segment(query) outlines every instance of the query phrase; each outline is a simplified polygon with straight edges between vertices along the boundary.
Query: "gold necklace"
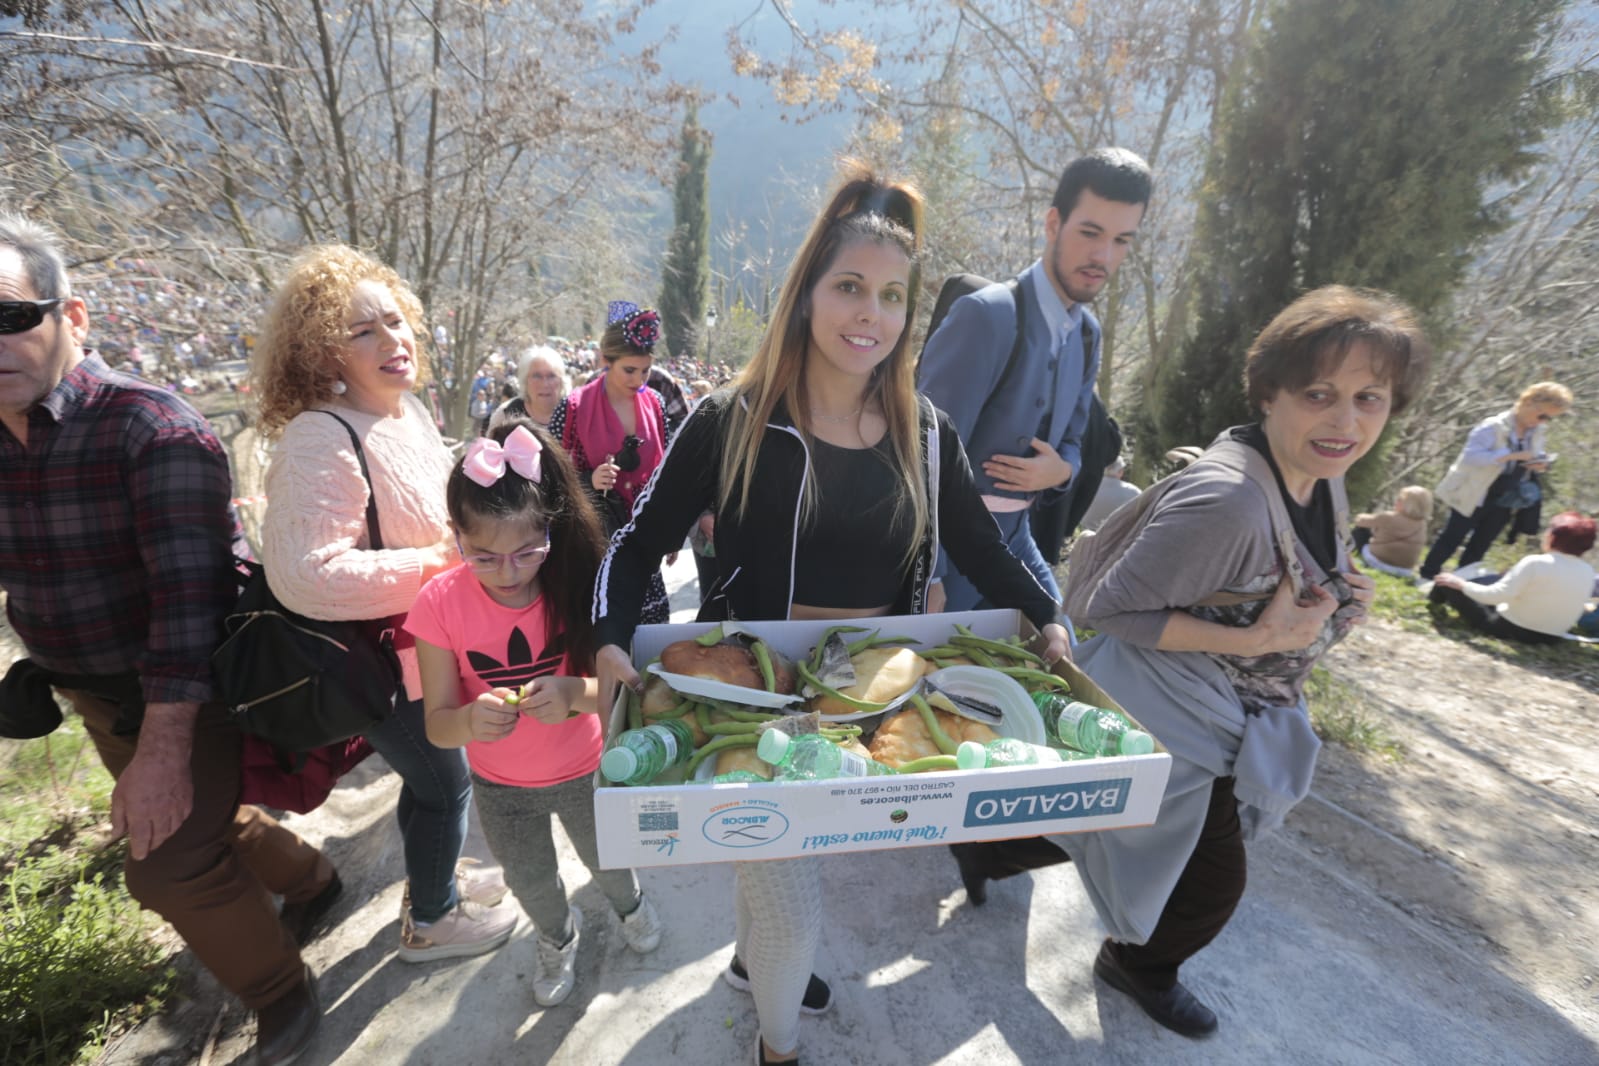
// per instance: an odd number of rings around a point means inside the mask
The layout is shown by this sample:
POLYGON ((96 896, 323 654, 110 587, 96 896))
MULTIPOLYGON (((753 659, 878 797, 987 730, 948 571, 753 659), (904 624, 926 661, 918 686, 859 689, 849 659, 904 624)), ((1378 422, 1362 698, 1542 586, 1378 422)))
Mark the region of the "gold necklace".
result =
POLYGON ((844 425, 859 417, 865 405, 861 405, 848 414, 841 416, 830 416, 817 411, 813 408, 809 411, 813 418, 824 423, 836 425, 844 425))

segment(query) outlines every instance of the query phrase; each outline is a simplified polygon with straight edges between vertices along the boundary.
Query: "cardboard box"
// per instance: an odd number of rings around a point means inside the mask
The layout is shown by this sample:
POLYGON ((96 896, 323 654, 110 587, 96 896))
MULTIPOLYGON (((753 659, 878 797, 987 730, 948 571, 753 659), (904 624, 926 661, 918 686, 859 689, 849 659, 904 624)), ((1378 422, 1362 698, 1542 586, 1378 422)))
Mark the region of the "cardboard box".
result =
MULTIPOLYGON (((688 784, 621 787, 597 777, 595 804, 600 862, 605 869, 764 859, 1110 829, 1153 823, 1170 770, 1170 756, 1159 749, 1151 754, 1040 766, 820 781, 749 784, 688 784)), ((867 619, 862 622, 889 634, 917 637, 925 648, 944 643, 958 621, 985 638, 1037 633, 1018 611, 1002 610, 867 619)), ((740 623, 789 656, 803 657, 833 620, 740 623)), ((669 643, 703 634, 712 625, 694 623, 639 627, 632 650, 636 665, 650 661, 669 643)), ((1079 699, 1102 706, 1118 707, 1100 688, 1068 662, 1056 665, 1079 699)), ((607 731, 608 744, 626 725, 624 700, 617 700, 607 731)))

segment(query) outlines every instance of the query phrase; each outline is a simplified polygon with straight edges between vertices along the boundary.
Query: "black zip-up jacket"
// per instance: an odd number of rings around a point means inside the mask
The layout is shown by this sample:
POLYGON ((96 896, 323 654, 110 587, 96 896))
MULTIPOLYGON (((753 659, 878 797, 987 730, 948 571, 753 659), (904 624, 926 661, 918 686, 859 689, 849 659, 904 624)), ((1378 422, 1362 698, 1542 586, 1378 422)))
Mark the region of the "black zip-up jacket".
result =
MULTIPOLYGON (((717 503, 719 470, 727 435, 730 404, 743 401, 725 389, 703 400, 675 436, 654 476, 638 498, 630 521, 614 535, 598 575, 593 611, 597 644, 630 647, 648 577, 665 555, 680 548, 688 529, 717 503)), ((713 539, 720 578, 701 610, 699 619, 787 620, 793 602, 796 540, 804 483, 814 469, 804 438, 780 406, 769 420, 747 506, 738 517, 718 514, 713 539)), ((1057 604, 1006 547, 979 494, 957 432, 948 417, 921 396, 918 410, 931 522, 893 609, 898 614, 923 614, 937 552, 941 546, 990 603, 1020 609, 1038 628, 1056 620, 1057 604)))

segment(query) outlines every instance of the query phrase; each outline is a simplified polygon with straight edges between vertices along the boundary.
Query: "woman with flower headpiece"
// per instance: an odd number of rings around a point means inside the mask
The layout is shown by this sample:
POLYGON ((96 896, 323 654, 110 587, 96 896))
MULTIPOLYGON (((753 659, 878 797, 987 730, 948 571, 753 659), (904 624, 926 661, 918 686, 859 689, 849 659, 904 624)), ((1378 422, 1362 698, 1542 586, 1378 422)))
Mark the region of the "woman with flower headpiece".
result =
MULTIPOLYGON (((612 301, 608 308, 608 325, 600 340, 599 352, 605 364, 603 373, 562 400, 549 421, 549 432, 562 443, 595 499, 608 535, 626 523, 636 500, 663 459, 669 434, 664 399, 648 386, 654 349, 661 332, 659 312, 627 301, 612 301)), ((669 621, 669 607, 663 579, 658 568, 649 576, 640 620, 647 625, 669 621)))

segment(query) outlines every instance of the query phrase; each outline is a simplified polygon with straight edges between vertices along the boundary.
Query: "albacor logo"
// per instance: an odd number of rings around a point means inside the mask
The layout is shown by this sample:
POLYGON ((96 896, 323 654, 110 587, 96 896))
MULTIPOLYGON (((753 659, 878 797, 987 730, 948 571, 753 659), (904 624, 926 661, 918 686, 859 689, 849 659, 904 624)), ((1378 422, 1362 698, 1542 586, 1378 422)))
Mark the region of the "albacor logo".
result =
POLYGON ((718 810, 706 819, 701 831, 707 840, 719 846, 735 848, 752 848, 771 843, 784 835, 789 827, 789 819, 775 808, 746 805, 741 805, 718 810))

